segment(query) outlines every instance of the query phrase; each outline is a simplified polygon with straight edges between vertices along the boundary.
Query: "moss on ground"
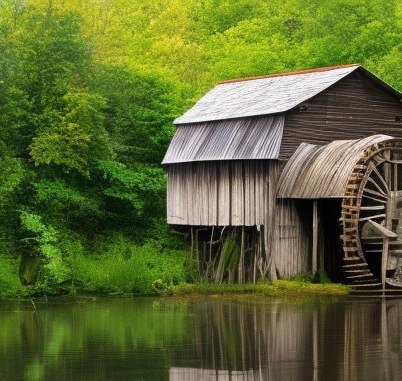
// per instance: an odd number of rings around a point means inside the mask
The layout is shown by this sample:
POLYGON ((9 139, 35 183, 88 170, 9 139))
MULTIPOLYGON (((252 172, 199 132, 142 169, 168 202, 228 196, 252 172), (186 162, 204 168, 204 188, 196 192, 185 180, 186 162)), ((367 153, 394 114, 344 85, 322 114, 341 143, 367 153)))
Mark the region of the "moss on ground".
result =
POLYGON ((308 282, 303 282, 291 280, 279 280, 271 283, 247 284, 242 285, 232 284, 218 284, 206 283, 180 284, 169 288, 168 294, 173 296, 222 295, 243 295, 248 294, 269 296, 282 297, 327 296, 345 296, 349 294, 350 290, 348 286, 340 284, 320 284, 308 282))

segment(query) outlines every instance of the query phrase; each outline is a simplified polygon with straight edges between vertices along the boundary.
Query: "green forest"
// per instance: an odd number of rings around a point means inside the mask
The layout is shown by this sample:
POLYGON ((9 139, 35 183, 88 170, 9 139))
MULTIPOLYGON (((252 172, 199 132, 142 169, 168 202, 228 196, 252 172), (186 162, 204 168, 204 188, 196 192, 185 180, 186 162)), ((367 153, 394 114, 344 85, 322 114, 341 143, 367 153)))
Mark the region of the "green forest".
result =
POLYGON ((194 277, 187 242, 181 235, 170 232, 165 220, 165 174, 160 164, 174 131, 172 121, 219 81, 237 77, 267 74, 323 66, 359 63, 396 88, 402 89, 402 2, 398 0, 237 0, 1 0, 0 8, 0 297, 84 292, 93 293, 152 293, 174 284, 192 281, 194 277))

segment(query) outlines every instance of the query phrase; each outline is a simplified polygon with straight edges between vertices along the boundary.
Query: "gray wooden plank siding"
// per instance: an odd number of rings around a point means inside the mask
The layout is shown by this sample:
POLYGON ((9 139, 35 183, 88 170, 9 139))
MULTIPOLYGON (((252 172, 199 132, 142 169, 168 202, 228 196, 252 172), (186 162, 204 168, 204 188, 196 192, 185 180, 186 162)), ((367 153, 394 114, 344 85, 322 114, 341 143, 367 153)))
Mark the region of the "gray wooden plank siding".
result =
POLYGON ((282 164, 277 161, 270 161, 257 160, 253 161, 242 161, 174 164, 167 166, 168 178, 167 209, 168 223, 174 225, 213 226, 245 226, 264 225, 264 239, 267 255, 272 256, 275 267, 282 278, 289 278, 297 274, 309 272, 311 263, 309 221, 311 209, 292 200, 276 200, 276 188, 282 164))
POLYGON ((269 160, 252 160, 254 161, 199 162, 168 165, 167 209, 168 223, 182 225, 226 226, 230 225, 237 226, 246 225, 244 226, 265 225, 269 206, 274 200, 268 201, 269 196, 274 199, 274 189, 269 191, 270 186, 274 187, 278 177, 277 163, 269 160), (268 175, 271 170, 276 174, 274 184, 271 185, 268 175))
POLYGON ((281 278, 288 279, 298 274, 306 274, 311 271, 311 228, 312 208, 310 203, 305 201, 291 200, 278 200, 275 209, 275 216, 274 229, 272 235, 272 239, 271 254, 274 260, 275 267, 281 278))
POLYGON ((396 116, 402 116, 402 104, 395 96, 374 84, 361 73, 358 70, 307 102, 307 111, 301 111, 297 108, 285 114, 285 123, 279 159, 288 160, 302 142, 316 144, 326 144, 334 140, 353 139, 358 139, 375 134, 384 134, 402 138, 402 123, 395 120, 396 116))
POLYGON ((262 159, 277 159, 279 154, 283 130, 284 120, 284 115, 270 116, 202 123, 196 123, 187 125, 179 126, 170 144, 162 164, 169 164, 185 162, 225 160, 262 159))

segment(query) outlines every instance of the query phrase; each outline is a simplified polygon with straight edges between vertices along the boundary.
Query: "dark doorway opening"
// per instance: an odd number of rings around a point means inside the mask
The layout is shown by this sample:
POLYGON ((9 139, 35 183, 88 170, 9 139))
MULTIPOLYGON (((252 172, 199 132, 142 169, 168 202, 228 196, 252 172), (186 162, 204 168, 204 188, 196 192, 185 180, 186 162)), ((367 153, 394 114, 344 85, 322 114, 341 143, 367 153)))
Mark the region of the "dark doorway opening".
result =
POLYGON ((324 199, 318 201, 319 219, 319 258, 321 258, 321 267, 323 266, 325 271, 331 280, 335 282, 343 282, 342 263, 343 251, 340 237, 342 233, 342 226, 338 219, 341 217, 341 199, 324 199))

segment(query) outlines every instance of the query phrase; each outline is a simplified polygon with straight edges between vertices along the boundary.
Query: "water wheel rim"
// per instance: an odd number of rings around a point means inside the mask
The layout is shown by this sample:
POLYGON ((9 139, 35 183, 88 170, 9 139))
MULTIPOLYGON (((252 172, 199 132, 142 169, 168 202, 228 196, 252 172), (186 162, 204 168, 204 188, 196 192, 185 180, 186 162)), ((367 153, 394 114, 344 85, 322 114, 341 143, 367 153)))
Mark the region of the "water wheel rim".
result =
MULTIPOLYGON (((387 216, 387 208, 390 189, 392 179, 385 179, 379 171, 380 166, 391 161, 391 154, 397 152, 402 159, 402 140, 398 139, 390 139, 373 145, 365 150, 362 155, 357 161, 348 178, 342 201, 341 219, 343 228, 343 233, 341 237, 343 243, 344 259, 356 258, 356 261, 365 266, 365 270, 360 270, 361 278, 370 277, 375 279, 366 259, 365 251, 362 246, 362 223, 366 220, 384 221, 387 216), (381 213, 366 216, 362 211, 366 211, 370 209, 381 211, 381 213), (365 209, 363 200, 367 199, 377 203, 370 207, 365 209), (377 182, 373 180, 373 173, 377 179, 377 182), (379 207, 382 203, 383 207, 379 207)), ((399 184, 397 177, 395 184, 399 184)), ((398 164, 402 164, 401 160, 398 164)), ((354 279, 350 275, 349 278, 354 279)))

